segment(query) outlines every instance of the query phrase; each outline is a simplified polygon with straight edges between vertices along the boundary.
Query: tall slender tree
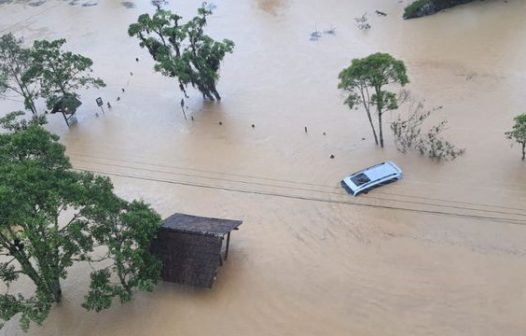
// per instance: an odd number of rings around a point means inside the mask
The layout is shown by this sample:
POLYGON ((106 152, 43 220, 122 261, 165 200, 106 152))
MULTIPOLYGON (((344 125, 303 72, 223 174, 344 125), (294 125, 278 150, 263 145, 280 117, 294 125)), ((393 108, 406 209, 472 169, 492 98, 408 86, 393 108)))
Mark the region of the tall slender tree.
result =
POLYGON ((339 77, 340 81, 338 87, 343 90, 348 94, 345 103, 352 109, 361 104, 364 108, 377 145, 384 147, 382 118, 384 113, 398 108, 399 98, 395 93, 385 90, 384 87, 391 84, 398 84, 404 87, 409 81, 404 63, 385 53, 376 53, 361 59, 353 59, 351 65, 340 72, 339 77), (372 118, 372 107, 375 106, 378 122, 378 137, 372 118))

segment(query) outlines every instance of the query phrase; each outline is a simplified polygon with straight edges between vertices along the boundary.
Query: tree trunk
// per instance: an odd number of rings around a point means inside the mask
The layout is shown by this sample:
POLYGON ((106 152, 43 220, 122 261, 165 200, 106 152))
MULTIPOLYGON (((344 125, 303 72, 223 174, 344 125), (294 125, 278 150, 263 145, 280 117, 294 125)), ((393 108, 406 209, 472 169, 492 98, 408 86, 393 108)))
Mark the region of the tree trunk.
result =
POLYGON ((376 132, 372 119, 370 111, 370 106, 368 98, 366 101, 365 93, 364 92, 365 88, 361 86, 360 88, 360 92, 362 99, 363 104, 366 111, 367 116, 371 127, 376 145, 378 145, 378 140, 376 132))
POLYGON ((51 287, 53 298, 56 303, 60 303, 61 301, 62 294, 61 287, 59 279, 53 279, 52 282, 51 287))
POLYGON ((214 96, 216 97, 217 101, 220 101, 221 99, 221 97, 216 89, 215 85, 211 85, 211 90, 214 96))
POLYGON ((379 130, 380 146, 383 148, 384 147, 383 136, 382 119, 382 113, 378 112, 378 116, 379 130))
POLYGON ((522 158, 523 162, 525 160, 526 152, 526 142, 523 142, 522 145, 522 158))
POLYGON ((378 139, 374 125, 372 119, 371 115, 369 111, 366 111, 369 122, 373 133, 374 139, 377 146, 379 144, 378 139))

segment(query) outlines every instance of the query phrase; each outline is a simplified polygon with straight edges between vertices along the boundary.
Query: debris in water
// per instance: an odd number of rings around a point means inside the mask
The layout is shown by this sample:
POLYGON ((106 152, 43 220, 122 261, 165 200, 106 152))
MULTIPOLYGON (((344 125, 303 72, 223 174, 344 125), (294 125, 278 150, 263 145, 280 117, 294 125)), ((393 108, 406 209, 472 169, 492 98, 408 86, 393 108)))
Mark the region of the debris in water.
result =
POLYGON ((355 18, 356 23, 358 28, 363 31, 368 30, 372 27, 371 26, 368 22, 367 13, 365 13, 360 17, 355 18))
POLYGON ((219 121, 219 125, 222 125, 222 123, 223 122, 219 121))
POLYGON ((335 157, 332 153, 330 156, 330 159, 334 159, 335 157))
POLYGON ((253 124, 250 126, 253 128, 255 128, 255 125, 253 124))
POLYGON ((321 38, 322 35, 320 31, 318 31, 315 27, 315 31, 310 34, 310 39, 308 40, 312 41, 316 41, 320 38, 321 38))
POLYGON ((383 16, 387 16, 388 15, 384 12, 377 10, 375 11, 377 15, 383 16))
POLYGON ((308 131, 307 126, 305 126, 304 129, 305 133, 309 132, 308 131))
POLYGON ((334 27, 332 27, 326 30, 324 30, 324 32, 325 34, 334 35, 335 33, 336 28, 334 27))

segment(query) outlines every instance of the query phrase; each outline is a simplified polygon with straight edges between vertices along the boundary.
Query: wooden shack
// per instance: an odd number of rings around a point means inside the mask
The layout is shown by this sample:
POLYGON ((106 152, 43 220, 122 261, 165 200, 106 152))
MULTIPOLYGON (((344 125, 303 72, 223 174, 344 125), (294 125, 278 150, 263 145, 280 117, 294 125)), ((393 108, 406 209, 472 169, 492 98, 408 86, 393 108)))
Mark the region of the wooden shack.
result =
POLYGON ((176 213, 165 219, 158 236, 152 243, 150 248, 151 252, 161 260, 163 265, 161 276, 164 281, 174 282, 197 287, 212 288, 218 269, 228 257, 231 231, 238 229, 243 221, 194 216, 180 213, 176 213), (223 250, 223 243, 226 237, 226 243, 223 250))

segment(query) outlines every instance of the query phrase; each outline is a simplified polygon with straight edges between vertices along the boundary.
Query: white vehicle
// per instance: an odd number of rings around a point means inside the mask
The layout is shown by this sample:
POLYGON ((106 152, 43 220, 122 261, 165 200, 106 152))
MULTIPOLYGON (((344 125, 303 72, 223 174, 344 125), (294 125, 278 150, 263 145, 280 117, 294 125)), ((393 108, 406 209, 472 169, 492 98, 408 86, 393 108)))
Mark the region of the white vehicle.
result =
POLYGON ((354 173, 351 175, 344 178, 341 182, 342 185, 351 195, 356 196, 361 193, 366 193, 370 190, 379 186, 399 180, 402 176, 402 170, 391 161, 387 161, 382 163, 375 165, 354 173))

